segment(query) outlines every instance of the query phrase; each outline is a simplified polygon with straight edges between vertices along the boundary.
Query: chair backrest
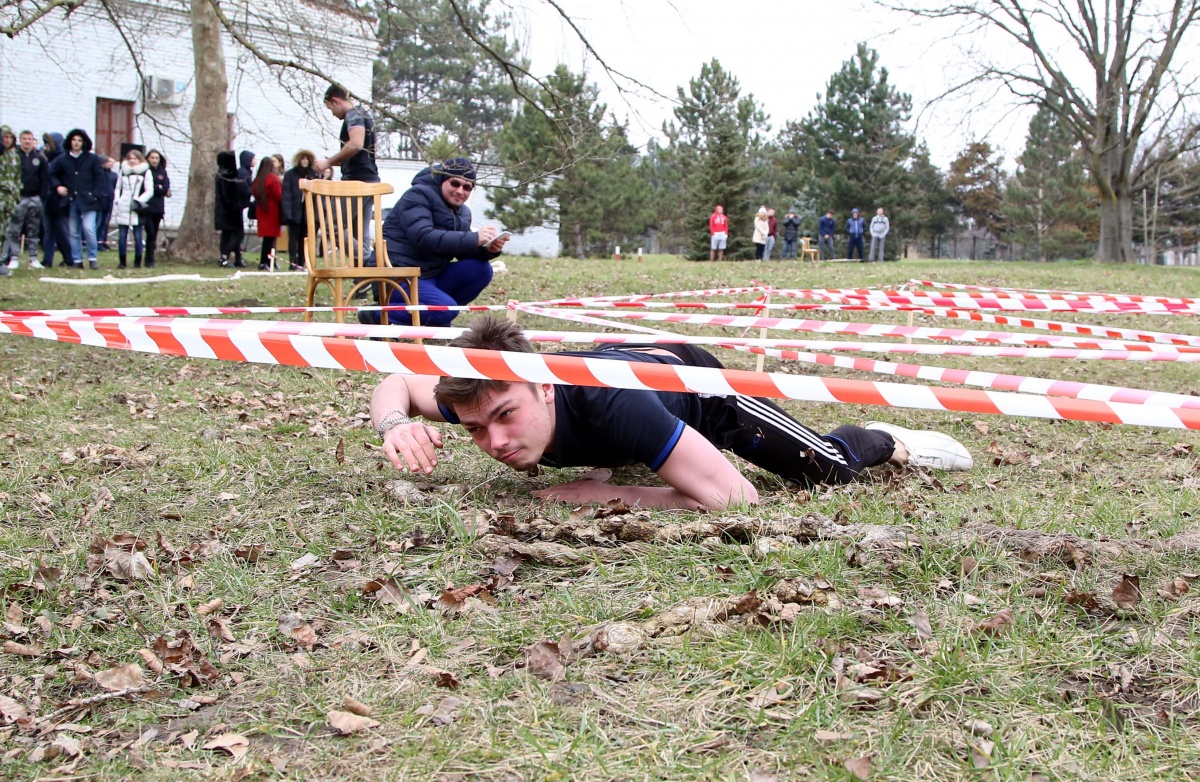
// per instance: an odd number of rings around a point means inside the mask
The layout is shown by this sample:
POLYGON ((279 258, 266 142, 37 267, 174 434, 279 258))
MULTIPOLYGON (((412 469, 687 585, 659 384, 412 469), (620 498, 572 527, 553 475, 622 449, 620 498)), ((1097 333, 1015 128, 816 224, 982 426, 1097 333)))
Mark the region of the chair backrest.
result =
MULTIPOLYGON (((358 268, 363 266, 371 251, 371 223, 380 221, 382 212, 382 195, 395 192, 389 184, 348 181, 300 180, 299 186, 303 194, 308 233, 305 242, 306 261, 309 269, 358 268), (316 248, 320 245, 324 250, 323 258, 317 258, 316 248)), ((378 266, 390 266, 385 243, 381 238, 381 230, 375 230, 380 250, 375 261, 378 266)))

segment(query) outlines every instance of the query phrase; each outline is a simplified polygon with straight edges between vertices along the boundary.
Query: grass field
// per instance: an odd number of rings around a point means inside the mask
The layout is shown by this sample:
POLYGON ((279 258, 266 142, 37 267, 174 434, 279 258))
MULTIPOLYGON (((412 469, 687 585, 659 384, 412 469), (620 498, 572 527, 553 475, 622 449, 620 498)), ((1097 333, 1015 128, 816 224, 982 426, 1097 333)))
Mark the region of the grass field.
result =
MULTIPOLYGON (((1199 778, 1200 586, 1200 454, 1195 433, 843 405, 785 405, 818 431, 871 418, 953 433, 975 454, 975 470, 953 475, 884 470, 855 485, 808 492, 746 467, 763 501, 746 515, 580 509, 534 502, 528 490, 578 476, 578 470, 530 477, 489 461, 452 430, 438 473, 400 499, 365 413, 376 376, 143 355, 0 335, 0 606, 5 614, 0 670, 0 779, 412 779, 416 780, 855 779, 1134 780, 1199 778)), ((1200 297, 1197 271, 1164 268, 910 261, 896 264, 696 263, 650 256, 642 263, 511 258, 482 301, 693 289, 763 280, 782 287, 859 287, 923 278, 972 283, 1200 297)), ((90 288, 44 284, 24 269, 0 281, 2 309, 135 305, 301 304, 302 278, 90 288)), ((1190 363, 929 359, 929 363, 1187 393, 1200 393, 1200 380, 1190 363)), ((1183 318, 1096 315, 1079 320, 1200 333, 1183 318)), ((638 468, 613 480, 654 480, 638 468)), ((747 368, 753 359, 734 353, 726 363, 747 368)), ((568 327, 523 315, 530 327, 568 327)))

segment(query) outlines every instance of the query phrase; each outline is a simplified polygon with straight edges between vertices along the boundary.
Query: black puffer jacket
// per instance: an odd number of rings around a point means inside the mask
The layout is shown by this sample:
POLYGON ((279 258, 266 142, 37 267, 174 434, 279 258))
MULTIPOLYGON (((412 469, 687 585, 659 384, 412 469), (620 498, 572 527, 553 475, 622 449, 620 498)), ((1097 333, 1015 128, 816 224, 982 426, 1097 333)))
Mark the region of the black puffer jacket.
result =
MULTIPOLYGON (((77 157, 71 155, 69 151, 56 158, 49 168, 51 188, 66 187, 69 192, 65 198, 65 202, 75 202, 81 212, 98 211, 101 207, 101 198, 108 181, 97 155, 91 152, 92 142, 84 130, 74 129, 68 133, 64 146, 69 150, 71 138, 77 135, 83 139, 82 153, 77 157)), ((63 203, 64 212, 67 204, 63 203)))
POLYGON ((170 191, 171 185, 165 162, 158 167, 151 169, 154 185, 153 194, 144 211, 148 215, 160 217, 165 216, 165 201, 166 193, 170 191))
POLYGON ((249 197, 249 187, 238 177, 236 159, 232 151, 217 152, 218 171, 215 178, 214 225, 217 230, 228 230, 235 231, 244 229, 242 213, 243 204, 249 197))
POLYGON ((282 221, 285 225, 298 226, 306 223, 306 216, 303 203, 303 193, 299 187, 299 181, 319 178, 313 167, 306 168, 296 165, 286 171, 283 177, 282 188, 283 193, 281 211, 282 221))
POLYGON ((391 264, 395 266, 419 266, 424 277, 438 277, 454 260, 473 259, 491 260, 501 255, 478 246, 478 234, 471 230, 471 212, 465 205, 454 210, 442 197, 440 182, 426 167, 413 178, 411 188, 403 194, 386 219, 383 229, 391 264))

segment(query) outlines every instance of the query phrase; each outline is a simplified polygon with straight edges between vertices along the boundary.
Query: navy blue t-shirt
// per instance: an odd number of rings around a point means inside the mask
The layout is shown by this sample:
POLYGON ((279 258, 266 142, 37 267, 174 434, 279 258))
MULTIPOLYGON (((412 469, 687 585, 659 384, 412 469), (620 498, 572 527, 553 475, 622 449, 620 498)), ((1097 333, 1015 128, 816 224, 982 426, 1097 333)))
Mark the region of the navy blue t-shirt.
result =
MULTIPOLYGON (((543 455, 540 464, 552 467, 611 467, 642 463, 656 472, 671 454, 687 425, 699 430, 702 425, 702 399, 697 394, 561 385, 555 387, 555 430, 553 446, 543 455)), ((597 351, 577 351, 555 354, 591 358, 648 363, 683 364, 679 357, 616 349, 597 351)), ((439 404, 443 416, 452 423, 459 422, 451 410, 439 404)))

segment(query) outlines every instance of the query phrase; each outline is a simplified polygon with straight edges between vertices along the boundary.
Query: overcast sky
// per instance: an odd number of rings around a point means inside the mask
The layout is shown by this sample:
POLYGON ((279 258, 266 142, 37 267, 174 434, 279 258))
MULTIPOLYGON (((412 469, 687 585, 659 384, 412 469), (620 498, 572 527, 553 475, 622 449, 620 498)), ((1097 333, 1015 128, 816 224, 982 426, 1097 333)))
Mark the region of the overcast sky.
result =
MULTIPOLYGON (((963 41, 947 42, 945 30, 917 29, 904 17, 892 16, 871 3, 858 0, 760 0, 751 3, 722 0, 559 0, 559 4, 574 18, 607 64, 673 99, 677 88, 698 75, 702 64, 716 57, 766 109, 774 132, 788 120, 803 118, 811 111, 830 78, 853 53, 860 40, 880 52, 880 64, 888 68, 893 85, 914 97, 913 127, 930 146, 935 162, 944 168, 971 139, 986 139, 1005 153, 1007 168, 1022 150, 1031 110, 1014 109, 1006 100, 995 101, 985 111, 963 104, 928 107, 930 102, 970 68, 960 49, 963 41)), ((622 94, 594 59, 585 57, 572 31, 543 0, 511 0, 515 8, 514 25, 524 51, 531 55, 535 73, 547 73, 560 61, 577 70, 585 66, 617 117, 629 118, 631 139, 639 144, 658 134, 663 121, 671 118, 672 103, 645 91, 638 95, 622 94)), ((988 40, 984 46, 1004 46, 1004 41, 988 40)))

